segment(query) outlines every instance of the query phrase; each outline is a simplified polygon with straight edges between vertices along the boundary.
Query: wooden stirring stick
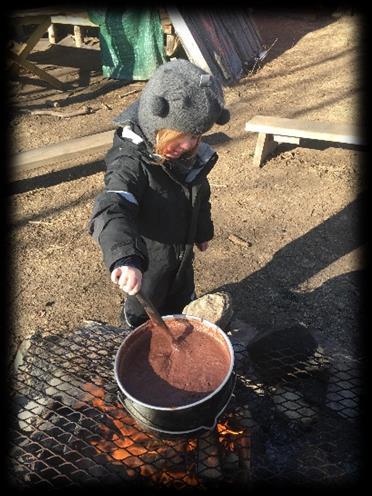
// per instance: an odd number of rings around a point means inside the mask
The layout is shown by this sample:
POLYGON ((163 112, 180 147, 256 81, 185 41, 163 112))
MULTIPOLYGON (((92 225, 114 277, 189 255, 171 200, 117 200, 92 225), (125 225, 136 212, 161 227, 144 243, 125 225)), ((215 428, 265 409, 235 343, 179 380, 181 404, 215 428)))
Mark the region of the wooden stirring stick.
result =
POLYGON ((149 317, 152 322, 158 327, 165 331, 168 336, 171 340, 173 348, 178 350, 177 341, 169 329, 159 313, 152 303, 139 291, 135 295, 149 317))

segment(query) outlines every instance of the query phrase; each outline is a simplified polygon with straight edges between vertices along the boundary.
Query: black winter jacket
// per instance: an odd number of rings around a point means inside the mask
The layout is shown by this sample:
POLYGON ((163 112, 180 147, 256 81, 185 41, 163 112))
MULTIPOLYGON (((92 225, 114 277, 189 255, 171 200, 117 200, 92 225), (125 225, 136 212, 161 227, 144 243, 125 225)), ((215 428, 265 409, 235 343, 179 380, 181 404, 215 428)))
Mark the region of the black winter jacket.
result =
POLYGON ((141 258, 143 271, 152 266, 150 273, 162 271, 171 271, 176 274, 175 279, 182 278, 182 270, 192 264, 194 243, 209 241, 213 236, 213 227, 210 208, 210 187, 207 179, 207 175, 218 159, 217 153, 205 143, 200 144, 194 165, 188 177, 189 181, 178 176, 175 166, 177 161, 168 161, 161 165, 155 162, 138 125, 132 125, 132 131, 143 140, 122 137, 122 127, 116 130, 112 147, 106 157, 105 189, 96 199, 89 227, 90 233, 100 245, 106 267, 111 271, 121 259, 135 255, 141 258))

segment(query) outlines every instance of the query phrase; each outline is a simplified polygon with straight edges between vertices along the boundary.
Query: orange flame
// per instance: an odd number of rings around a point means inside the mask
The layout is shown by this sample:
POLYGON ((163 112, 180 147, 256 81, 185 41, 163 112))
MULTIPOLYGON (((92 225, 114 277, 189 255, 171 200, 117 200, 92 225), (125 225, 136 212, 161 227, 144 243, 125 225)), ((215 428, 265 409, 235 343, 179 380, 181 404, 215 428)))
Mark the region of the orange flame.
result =
POLYGON ((218 423, 217 426, 218 440, 223 446, 227 450, 231 452, 236 451, 239 446, 239 441, 241 437, 245 434, 245 429, 236 430, 232 429, 229 425, 229 419, 222 423, 218 423))
POLYGON ((197 447, 197 441, 194 439, 190 440, 188 440, 185 447, 185 451, 190 452, 196 449, 197 447))
POLYGON ((226 423, 218 423, 217 426, 217 430, 218 434, 224 435, 228 435, 228 434, 236 436, 241 435, 244 433, 244 429, 240 430, 232 430, 232 429, 228 427, 228 421, 224 422, 226 423))
POLYGON ((158 482, 166 483, 171 481, 176 482, 181 480, 191 486, 195 486, 200 484, 200 480, 194 475, 188 475, 186 476, 185 472, 175 471, 165 471, 160 474, 160 476, 158 482))
POLYGON ((109 460, 122 463, 128 476, 135 477, 138 473, 142 476, 150 478, 153 482, 165 485, 184 485, 194 486, 200 484, 198 477, 190 473, 191 467, 186 471, 169 470, 166 466, 167 462, 176 463, 183 460, 179 453, 186 452, 191 452, 197 448, 197 440, 188 440, 185 444, 185 440, 168 441, 169 447, 166 441, 161 441, 152 434, 138 430, 134 419, 127 414, 120 403, 109 405, 105 403, 105 393, 102 380, 98 380, 96 384, 88 383, 82 387, 86 393, 84 401, 92 403, 94 407, 109 415, 118 432, 114 432, 104 424, 98 425, 102 434, 102 439, 89 441, 95 447, 98 453, 103 453, 109 460))
MULTIPOLYGON (((103 438, 96 440, 90 440, 91 444, 99 453, 103 453, 112 463, 121 463, 129 477, 143 476, 158 484, 179 488, 186 486, 203 486, 202 479, 193 473, 196 466, 194 461, 189 462, 186 468, 184 458, 185 454, 192 455, 198 447, 198 439, 160 440, 154 435, 138 428, 135 421, 126 411, 119 402, 109 406, 105 401, 105 393, 102 380, 97 380, 95 384, 87 383, 83 387, 86 394, 82 401, 90 403, 96 408, 108 415, 116 430, 115 432, 104 424, 98 425, 103 438), (175 467, 182 463, 186 470, 170 470, 169 464, 175 467)), ((226 451, 237 452, 240 462, 246 467, 250 467, 250 440, 245 428, 237 429, 230 418, 222 422, 218 423, 216 429, 216 438, 226 451)), ((204 477, 201 471, 200 476, 204 477)))

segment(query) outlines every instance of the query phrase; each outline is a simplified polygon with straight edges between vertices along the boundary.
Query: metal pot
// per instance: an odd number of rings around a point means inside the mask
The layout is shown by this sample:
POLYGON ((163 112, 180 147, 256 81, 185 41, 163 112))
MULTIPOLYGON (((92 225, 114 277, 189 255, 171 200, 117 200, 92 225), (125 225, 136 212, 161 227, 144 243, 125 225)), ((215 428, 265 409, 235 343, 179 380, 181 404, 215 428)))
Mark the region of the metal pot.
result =
POLYGON ((228 336, 217 326, 198 317, 177 314, 163 317, 164 320, 185 319, 191 323, 197 321, 203 324, 203 330, 223 344, 229 355, 230 359, 229 369, 222 383, 212 392, 198 401, 185 405, 174 407, 165 407, 143 403, 127 391, 121 380, 121 367, 129 345, 134 342, 141 332, 146 327, 147 323, 141 325, 125 338, 118 350, 116 355, 114 367, 115 378, 120 390, 118 398, 130 415, 145 427, 164 435, 177 436, 207 430, 211 430, 215 427, 219 417, 222 413, 231 399, 235 385, 234 358, 234 352, 228 336))

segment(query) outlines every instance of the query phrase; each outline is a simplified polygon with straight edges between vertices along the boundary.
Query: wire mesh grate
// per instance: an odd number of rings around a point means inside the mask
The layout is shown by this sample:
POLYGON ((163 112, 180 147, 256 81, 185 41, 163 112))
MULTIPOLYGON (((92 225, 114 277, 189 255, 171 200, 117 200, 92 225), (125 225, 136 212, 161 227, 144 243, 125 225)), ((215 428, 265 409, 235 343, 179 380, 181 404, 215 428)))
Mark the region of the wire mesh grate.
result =
POLYGON ((123 408, 117 397, 118 390, 113 373, 114 357, 125 335, 121 329, 93 322, 69 335, 36 333, 13 378, 11 396, 13 411, 10 427, 9 478, 14 487, 64 487, 116 484, 138 486, 186 488, 228 485, 286 481, 303 483, 318 482, 351 481, 358 477, 360 469, 360 446, 359 425, 361 385, 361 365, 359 361, 333 361, 318 348, 301 352, 297 346, 288 346, 288 340, 273 350, 247 350, 241 343, 233 341, 236 361, 236 387, 230 403, 219 419, 215 429, 198 435, 174 439, 162 439, 140 426, 123 408))

